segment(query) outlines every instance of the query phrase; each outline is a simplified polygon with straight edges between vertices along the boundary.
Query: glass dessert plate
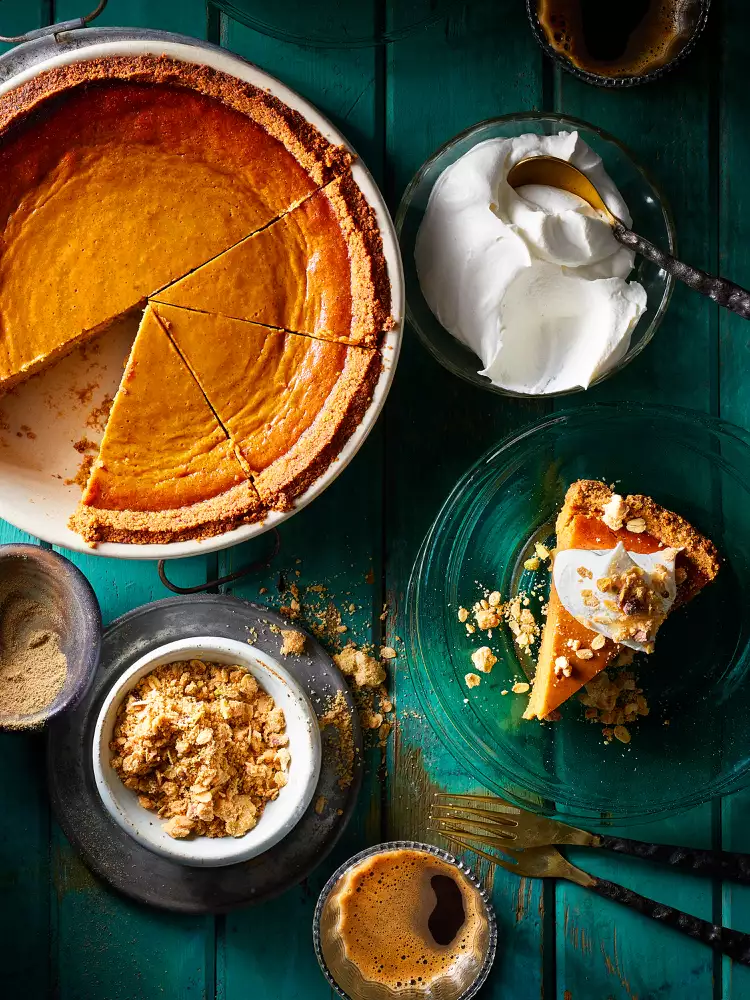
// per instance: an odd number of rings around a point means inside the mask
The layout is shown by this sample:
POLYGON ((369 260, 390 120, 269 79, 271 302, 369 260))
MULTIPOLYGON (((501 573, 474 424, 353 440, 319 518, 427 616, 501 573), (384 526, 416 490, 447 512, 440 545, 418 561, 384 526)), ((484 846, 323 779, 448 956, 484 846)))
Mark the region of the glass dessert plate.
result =
MULTIPOLYGON (((741 594, 750 586, 750 435, 726 422, 676 408, 619 403, 598 405, 553 415, 507 438, 478 461, 454 487, 424 542, 412 572, 407 601, 410 670, 425 713, 450 752, 489 790, 537 812, 559 811, 590 823, 618 824, 667 817, 746 784, 750 765, 745 736, 750 708, 750 615, 741 594), (543 565, 535 574, 523 568, 535 540, 553 542, 554 521, 569 483, 583 477, 613 483, 624 493, 643 493, 680 514, 715 542, 724 563, 718 577, 696 599, 673 613, 660 629, 654 655, 641 661, 636 675, 650 705, 650 714, 631 727, 632 742, 604 744, 600 726, 584 721, 584 708, 575 697, 562 706, 562 719, 549 725, 521 719, 528 696, 512 693, 513 685, 533 676, 533 659, 520 655, 506 626, 469 636, 456 615, 460 606, 469 607, 487 590, 499 590, 505 600, 549 578, 543 565), (474 671, 470 653, 486 643, 499 660, 474 690, 466 688, 465 673, 474 671)), ((541 626, 541 601, 532 596, 530 607, 541 626)))
MULTIPOLYGON (((453 337, 434 316, 421 291, 414 258, 416 238, 434 185, 444 170, 476 145, 489 139, 510 138, 528 133, 550 135, 562 131, 578 131, 582 139, 602 158, 605 168, 622 195, 632 215, 632 228, 658 246, 675 253, 675 234, 671 214, 663 197, 630 152, 611 135, 581 120, 556 114, 527 112, 484 121, 459 134, 436 151, 423 165, 407 187, 396 214, 395 223, 402 253, 406 288, 406 317, 430 353, 448 370, 473 385, 503 395, 534 399, 534 394, 521 394, 495 385, 486 377, 478 374, 483 364, 472 351, 453 337)), ((647 308, 634 329, 628 350, 619 362, 594 380, 594 386, 622 369, 645 348, 660 324, 672 294, 673 280, 663 270, 638 256, 629 280, 641 283, 647 292, 647 308)), ((583 391, 577 388, 563 392, 544 394, 543 398, 583 391)))

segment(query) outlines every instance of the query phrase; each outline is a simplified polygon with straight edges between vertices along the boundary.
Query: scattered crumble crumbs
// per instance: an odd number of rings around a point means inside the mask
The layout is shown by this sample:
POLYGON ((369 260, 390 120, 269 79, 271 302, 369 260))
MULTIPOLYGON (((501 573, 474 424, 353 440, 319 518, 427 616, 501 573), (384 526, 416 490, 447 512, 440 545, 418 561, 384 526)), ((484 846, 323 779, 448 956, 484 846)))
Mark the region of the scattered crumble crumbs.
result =
POLYGON ((476 669, 484 673, 490 673, 492 669, 497 662, 497 658, 489 647, 483 645, 473 652, 471 656, 472 661, 476 669))
POLYGON ((386 674, 379 661, 362 650, 357 648, 353 643, 348 645, 339 653, 333 656, 334 661, 345 676, 352 678, 356 687, 376 687, 385 681, 386 674))
POLYGON ((538 557, 534 556, 526 559, 523 564, 524 568, 529 571, 535 571, 539 569, 541 563, 538 557))
POLYGON ((64 484, 68 486, 74 485, 78 485, 83 492, 88 482, 93 464, 95 460, 95 456, 91 454, 84 454, 76 474, 73 478, 67 478, 63 480, 64 484))
POLYGON ((321 815, 325 808, 327 804, 327 799, 324 795, 320 795, 317 799, 314 806, 314 810, 316 814, 321 815))
POLYGON ((526 694, 530 689, 530 684, 527 682, 515 682, 511 689, 513 693, 518 694, 526 694))
POLYGON ((113 396, 106 394, 103 398, 100 404, 94 407, 87 417, 85 424, 91 429, 103 432, 105 428, 114 400, 113 396))
POLYGON ((478 674, 471 672, 466 673, 464 678, 466 686, 470 689, 476 687, 481 683, 481 679, 478 674))
POLYGON ((346 699, 342 691, 337 691, 328 708, 319 721, 319 728, 323 731, 331 725, 335 728, 338 739, 336 766, 339 787, 344 790, 351 785, 354 775, 354 742, 351 715, 346 699))
POLYGON ((307 638, 305 634, 296 630, 286 630, 282 629, 280 633, 283 641, 281 646, 280 653, 285 656, 301 656, 305 651, 307 638))

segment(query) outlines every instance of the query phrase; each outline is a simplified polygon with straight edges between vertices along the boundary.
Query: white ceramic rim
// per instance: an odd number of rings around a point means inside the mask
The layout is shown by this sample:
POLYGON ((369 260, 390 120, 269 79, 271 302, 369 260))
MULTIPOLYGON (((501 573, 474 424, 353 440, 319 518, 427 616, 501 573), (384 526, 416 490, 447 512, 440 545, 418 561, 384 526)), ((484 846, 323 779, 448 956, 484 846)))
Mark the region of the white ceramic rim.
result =
POLYGON ((125 832, 146 848, 172 861, 189 866, 218 867, 246 861, 267 851, 290 833, 311 803, 320 775, 322 754, 320 730, 315 712, 308 697, 296 679, 274 658, 256 647, 220 637, 199 637, 172 641, 142 656, 115 681, 101 706, 94 731, 92 746, 93 773, 98 793, 108 814, 125 832), (289 785, 282 788, 277 799, 267 804, 256 827, 242 837, 211 838, 196 837, 177 840, 162 831, 164 821, 138 804, 136 793, 126 788, 109 764, 112 756, 109 745, 117 709, 125 696, 140 679, 158 666, 178 659, 203 658, 209 661, 238 664, 253 674, 264 689, 273 694, 272 688, 286 689, 287 695, 282 706, 286 712, 291 757, 289 785), (132 809, 137 821, 128 818, 123 802, 132 809), (296 787, 296 798, 289 797, 296 787))
MULTIPOLYGON (((214 537, 162 544, 131 544, 104 542, 93 548, 68 527, 59 531, 47 524, 30 503, 28 516, 14 514, 11 524, 31 535, 70 550, 107 557, 142 560, 184 558, 221 550, 247 541, 276 527, 312 502, 331 484, 349 463, 365 441, 380 414, 391 386, 400 350, 405 308, 405 287, 399 246, 393 222, 379 188, 361 160, 357 157, 352 168, 353 176, 375 213, 380 228, 391 287, 391 309, 395 322, 394 329, 385 334, 382 343, 383 370, 375 387, 372 401, 362 420, 330 466, 308 490, 296 499, 292 511, 271 512, 262 523, 245 525, 214 537)), ((40 72, 71 63, 115 55, 166 55, 184 62, 210 66, 266 90, 303 115, 332 143, 354 150, 342 134, 309 102, 270 74, 232 53, 212 47, 145 38, 102 42, 71 50, 38 63, 0 85, 0 95, 37 76, 40 72)), ((0 516, 7 519, 1 507, 0 516)))

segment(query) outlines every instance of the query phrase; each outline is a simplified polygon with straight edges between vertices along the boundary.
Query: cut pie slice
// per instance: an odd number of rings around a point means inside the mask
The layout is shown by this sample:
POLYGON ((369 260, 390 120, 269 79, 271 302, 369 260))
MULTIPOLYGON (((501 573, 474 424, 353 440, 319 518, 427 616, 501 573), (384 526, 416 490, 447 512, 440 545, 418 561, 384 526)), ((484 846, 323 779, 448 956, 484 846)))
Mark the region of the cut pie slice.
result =
POLYGON ((243 470, 226 435, 189 370, 151 309, 147 307, 112 409, 101 446, 77 512, 71 519, 71 527, 89 541, 166 542, 221 533, 245 522, 261 519, 264 510, 254 487, 243 470))
POLYGON ((349 167, 350 154, 333 146, 299 114, 260 89, 203 66, 150 56, 89 59, 51 70, 0 97, 0 383, 0 393, 107 327, 115 318, 144 305, 148 295, 191 271, 282 214, 349 167))
POLYGON ((360 346, 376 346, 379 334, 391 325, 389 284, 380 234, 374 213, 349 173, 328 184, 290 212, 155 296, 157 301, 272 326, 290 331, 360 346))
MULTIPOLYGON (((571 484, 556 523, 558 553, 567 550, 612 550, 621 542, 628 552, 639 554, 655 553, 668 548, 680 550, 675 561, 676 594, 672 609, 690 600, 717 575, 720 566, 719 557, 712 542, 700 534, 682 517, 662 507, 646 496, 634 495, 621 498, 602 482, 582 480, 571 484)), ((623 645, 588 628, 564 607, 552 580, 533 687, 524 719, 545 718, 612 662, 623 649, 623 645), (570 677, 555 665, 563 663, 563 657, 567 661, 570 677)))
POLYGON ((263 503, 278 509, 288 509, 294 497, 305 491, 333 461, 368 409, 381 367, 380 352, 271 329, 256 324, 155 303, 154 308, 236 448, 246 471, 251 475, 263 503))

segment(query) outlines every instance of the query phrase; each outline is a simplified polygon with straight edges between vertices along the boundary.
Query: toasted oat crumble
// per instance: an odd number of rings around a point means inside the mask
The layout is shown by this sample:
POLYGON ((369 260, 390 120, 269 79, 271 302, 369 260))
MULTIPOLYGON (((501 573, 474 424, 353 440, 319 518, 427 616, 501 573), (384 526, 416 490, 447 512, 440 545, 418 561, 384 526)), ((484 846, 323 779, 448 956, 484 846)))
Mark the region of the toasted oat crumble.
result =
POLYGON ((283 711, 245 669, 192 659, 158 667, 140 681, 120 706, 110 746, 115 755, 111 765, 125 785, 138 793, 140 804, 166 820, 164 831, 176 839, 195 834, 213 837, 242 836, 257 825, 266 803, 277 798, 282 787, 287 784, 290 758, 283 711))
POLYGON ((478 674, 471 672, 466 673, 464 678, 466 686, 471 689, 478 686, 481 682, 481 679, 478 674))
POLYGON ((305 651, 306 642, 306 638, 305 634, 296 630, 288 630, 282 629, 280 633, 282 637, 283 643, 279 653, 285 656, 291 655, 296 656, 302 655, 305 651))
POLYGON ((623 497, 619 494, 614 492, 602 509, 602 520, 607 527, 614 531, 620 530, 628 514, 628 506, 623 497))
POLYGON ((643 533, 646 529, 646 522, 641 516, 627 521, 626 528, 630 533, 643 533))
POLYGON ((567 657, 562 655, 555 658, 554 673, 556 678, 568 678, 572 676, 572 667, 567 657))
POLYGON ((471 656, 472 661, 477 670, 484 673, 490 673, 492 669, 497 662, 497 658, 493 653, 490 648, 486 646, 482 646, 473 652, 471 656))

